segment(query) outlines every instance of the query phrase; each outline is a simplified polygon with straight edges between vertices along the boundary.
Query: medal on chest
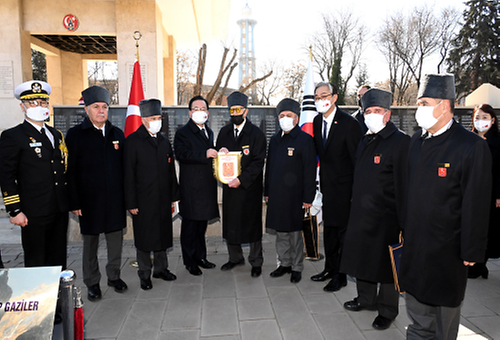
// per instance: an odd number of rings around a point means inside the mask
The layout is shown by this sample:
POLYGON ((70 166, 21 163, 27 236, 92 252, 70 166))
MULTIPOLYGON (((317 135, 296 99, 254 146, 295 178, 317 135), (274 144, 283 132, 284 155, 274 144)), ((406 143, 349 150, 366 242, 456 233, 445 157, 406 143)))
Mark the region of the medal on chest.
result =
POLYGON ((288 149, 288 156, 291 157, 293 156, 294 152, 294 148, 290 147, 288 149))
POLYGON ((441 163, 439 164, 438 165, 438 176, 441 177, 447 177, 447 171, 450 166, 450 164, 448 163, 441 163))
POLYGON ((380 164, 382 155, 380 154, 375 154, 374 157, 374 164, 380 164))
POLYGON ((247 146, 242 146, 242 149, 243 155, 248 156, 250 154, 249 145, 245 145, 247 146))
POLYGON ((37 142, 35 138, 31 137, 30 138, 31 143, 29 143, 29 146, 32 147, 39 159, 40 158, 42 157, 42 150, 41 148, 42 144, 41 142, 37 142))

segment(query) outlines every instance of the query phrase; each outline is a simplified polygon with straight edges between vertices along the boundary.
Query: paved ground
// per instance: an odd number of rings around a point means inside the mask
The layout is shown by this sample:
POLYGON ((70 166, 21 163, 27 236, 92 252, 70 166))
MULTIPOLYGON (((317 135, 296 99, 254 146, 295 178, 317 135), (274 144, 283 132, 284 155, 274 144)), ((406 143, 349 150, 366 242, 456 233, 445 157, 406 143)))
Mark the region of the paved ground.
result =
MULTIPOLYGON (((203 271, 203 275, 198 277, 191 276, 183 267, 178 237, 175 241, 173 249, 169 254, 170 268, 179 278, 171 283, 153 278, 153 290, 141 291, 135 268, 130 267, 130 262, 136 258, 132 240, 126 240, 124 244, 122 277, 129 286, 129 290, 121 295, 107 287, 105 274, 100 282, 104 298, 98 302, 89 302, 86 298, 87 293, 81 279, 81 242, 70 243, 68 266, 77 273, 76 285, 82 287, 84 297, 85 339, 144 339, 193 340, 197 339, 216 340, 276 340, 280 339, 293 340, 337 339, 342 340, 373 339, 405 339, 405 328, 409 322, 406 315, 404 299, 400 299, 400 313, 395 322, 387 331, 377 331, 370 326, 377 312, 363 311, 355 313, 344 310, 342 304, 356 295, 355 284, 350 281, 347 287, 336 293, 327 293, 322 291, 323 284, 312 282, 309 277, 322 269, 324 261, 314 262, 306 261, 302 281, 296 285, 289 282, 289 275, 279 278, 272 278, 268 275, 275 267, 274 237, 266 234, 263 239, 265 260, 262 277, 250 278, 250 264, 238 267, 229 272, 220 272, 220 266, 227 261, 227 250, 221 238, 216 236, 208 237, 208 259, 217 264, 217 268, 203 271)), ((463 307, 459 339, 500 339, 500 260, 488 262, 490 276, 488 280, 480 279, 470 280, 463 307)), ((7 219, 0 219, 0 246, 6 267, 19 267, 24 265, 18 229, 9 226, 7 219)), ((105 248, 101 242, 99 253, 102 272, 105 266, 105 248)), ((61 339, 60 329, 56 327, 54 339, 61 339)))

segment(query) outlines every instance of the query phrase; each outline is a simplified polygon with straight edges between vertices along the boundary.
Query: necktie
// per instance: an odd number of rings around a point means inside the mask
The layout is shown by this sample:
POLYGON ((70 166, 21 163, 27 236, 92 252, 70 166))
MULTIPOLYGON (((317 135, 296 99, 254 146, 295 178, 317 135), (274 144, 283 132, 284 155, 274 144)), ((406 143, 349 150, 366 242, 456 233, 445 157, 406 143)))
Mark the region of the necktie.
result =
POLYGON ((43 139, 46 143, 46 144, 52 148, 54 147, 52 143, 48 137, 47 135, 44 127, 41 128, 41 133, 43 137, 43 139))
POLYGON ((327 123, 324 119, 323 123, 324 121, 323 137, 323 146, 325 149, 327 137, 327 123))
POLYGON ((237 140, 238 139, 238 135, 239 131, 237 127, 235 130, 235 140, 237 140))
POLYGON ((208 136, 206 131, 203 127, 201 130, 204 137, 208 140, 208 136))

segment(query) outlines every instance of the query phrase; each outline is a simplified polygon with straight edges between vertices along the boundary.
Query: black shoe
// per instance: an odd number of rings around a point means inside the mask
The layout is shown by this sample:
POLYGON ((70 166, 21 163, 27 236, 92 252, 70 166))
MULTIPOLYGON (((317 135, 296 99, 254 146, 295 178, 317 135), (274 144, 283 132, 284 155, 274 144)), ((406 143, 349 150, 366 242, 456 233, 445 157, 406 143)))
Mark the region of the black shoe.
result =
POLYGON ((363 310, 372 310, 370 311, 376 310, 375 306, 365 306, 360 304, 357 297, 352 300, 344 303, 344 308, 350 311, 354 311, 355 312, 363 310))
POLYGON ((186 268, 189 272, 192 275, 197 276, 202 275, 202 272, 198 266, 186 266, 186 268))
POLYGON ((258 277, 260 276, 262 272, 262 268, 260 267, 252 267, 251 272, 251 276, 254 277, 258 277))
POLYGON ((119 293, 122 293, 128 289, 128 287, 125 282, 121 279, 116 279, 118 280, 108 280, 108 286, 113 287, 114 287, 114 290, 119 293))
POLYGON ((205 259, 200 259, 202 260, 197 261, 198 266, 202 268, 207 269, 215 268, 217 266, 213 263, 212 263, 205 259))
POLYGON ((312 276, 311 275, 311 280, 314 281, 318 282, 323 281, 327 281, 325 280, 330 279, 333 277, 333 273, 325 270, 320 273, 312 276))
POLYGON ((291 267, 287 267, 279 266, 277 269, 270 273, 270 276, 273 277, 280 277, 284 275, 286 273, 290 273, 292 272, 291 267))
POLYGON ((97 301, 101 299, 102 297, 102 295, 99 284, 94 284, 96 285, 89 286, 88 289, 88 300, 91 301, 97 301))
POLYGON ((153 278, 160 278, 166 281, 172 281, 177 279, 176 275, 172 273, 167 269, 164 270, 164 271, 157 273, 153 273, 153 278))
POLYGON ((221 270, 224 271, 230 270, 234 268, 236 266, 240 266, 245 264, 245 263, 244 259, 239 262, 236 263, 229 261, 223 265, 221 266, 221 270))
POLYGON ((149 279, 140 279, 140 283, 141 289, 145 290, 149 290, 153 288, 151 279, 147 278, 149 279))
POLYGON ((347 281, 345 279, 343 280, 337 279, 333 279, 329 281, 329 282, 323 289, 324 291, 331 292, 335 292, 340 290, 341 288, 346 286, 347 285, 347 281))
POLYGON ((380 315, 378 315, 375 319, 372 324, 372 327, 378 330, 384 330, 388 328, 389 328, 393 321, 393 319, 389 319, 380 315))
POLYGON ((296 271, 292 271, 291 273, 290 282, 292 283, 296 283, 300 282, 302 277, 301 272, 296 271))

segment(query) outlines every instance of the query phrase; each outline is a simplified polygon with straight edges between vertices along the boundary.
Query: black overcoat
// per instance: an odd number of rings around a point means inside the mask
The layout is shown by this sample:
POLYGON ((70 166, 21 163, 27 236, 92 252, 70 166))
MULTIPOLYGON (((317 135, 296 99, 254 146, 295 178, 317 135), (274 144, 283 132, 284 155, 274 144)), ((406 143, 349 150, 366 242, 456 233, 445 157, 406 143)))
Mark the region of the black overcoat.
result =
POLYGON ((411 140, 409 152, 409 178, 407 202, 404 230, 404 243, 400 273, 400 283, 402 290, 407 291, 422 303, 437 306, 458 307, 464 298, 468 270, 462 261, 475 262, 484 261, 487 239, 487 230, 490 206, 491 184, 491 155, 486 142, 481 138, 453 121, 451 128, 444 133, 433 138, 422 140, 420 130, 415 133, 411 140))
POLYGON ((385 128, 376 135, 368 135, 363 138, 358 147, 356 165, 354 174, 353 193, 350 216, 345 238, 340 271, 357 278, 372 282, 391 283, 393 278, 388 246, 398 242, 400 229, 403 221, 405 173, 407 165, 406 161, 410 137, 398 130, 392 122, 388 122, 385 128))
POLYGON ((136 248, 143 251, 154 251, 165 250, 172 246, 173 237, 172 232, 172 218, 171 203, 180 199, 179 188, 175 171, 174 156, 169 140, 159 133, 154 139, 142 124, 137 131, 128 136, 125 142, 124 161, 124 177, 125 203, 127 209, 139 209, 138 215, 132 215, 133 220, 134 240, 136 248))
POLYGON ((176 158, 179 163, 180 174, 179 179, 181 199, 179 205, 181 216, 193 220, 201 221, 210 220, 219 217, 217 197, 217 184, 213 172, 213 160, 206 158, 206 153, 209 148, 214 148, 214 140, 212 131, 206 124, 205 127, 209 136, 209 140, 204 136, 198 126, 190 119, 187 124, 178 129, 175 135, 174 142, 174 150, 176 158))
POLYGON ((46 216, 56 213, 68 211, 68 195, 64 154, 64 140, 62 134, 57 130, 49 126, 45 125, 54 137, 54 149, 48 140, 43 139, 41 134, 30 122, 25 121, 15 127, 5 130, 0 137, 0 183, 7 212, 13 212, 20 209, 28 218, 46 216))
POLYGON ((266 222, 266 227, 281 232, 290 232, 302 230, 304 211, 302 207, 304 203, 313 203, 316 191, 316 156, 313 138, 299 128, 298 124, 287 134, 282 135, 282 131, 278 131, 271 139, 269 145, 265 179, 265 190, 264 194, 268 199, 266 222))
POLYGON ((496 200, 500 198, 500 137, 494 134, 490 131, 485 135, 492 157, 492 191, 490 217, 488 235, 488 242, 486 256, 488 258, 496 258, 500 257, 500 208, 496 208, 496 200))
POLYGON ((313 119, 313 125, 314 139, 320 162, 320 186, 323 197, 323 217, 326 227, 339 227, 346 226, 348 222, 352 192, 352 186, 357 147, 362 137, 361 129, 358 121, 337 107, 337 109, 327 139, 325 147, 323 147, 322 131, 323 123, 323 117, 320 113, 313 119))
POLYGON ((225 147, 230 151, 238 151, 242 152, 241 166, 241 173, 238 177, 241 183, 238 188, 230 188, 225 183, 223 186, 223 236, 228 243, 233 244, 238 244, 254 242, 262 239, 262 205, 263 183, 263 169, 266 152, 266 140, 265 136, 261 130, 247 119, 242 131, 240 132, 237 140, 234 139, 234 124, 228 124, 221 129, 217 138, 216 149, 220 151, 220 148, 225 147))
POLYGON ((107 120, 105 127, 105 138, 100 130, 96 129, 87 116, 82 123, 71 128, 67 134, 67 142, 69 153, 68 180, 70 195, 70 211, 81 209, 82 215, 79 219, 81 232, 83 234, 93 235, 117 231, 126 227, 126 213, 124 201, 123 180, 123 153, 125 137, 122 131, 107 120))

